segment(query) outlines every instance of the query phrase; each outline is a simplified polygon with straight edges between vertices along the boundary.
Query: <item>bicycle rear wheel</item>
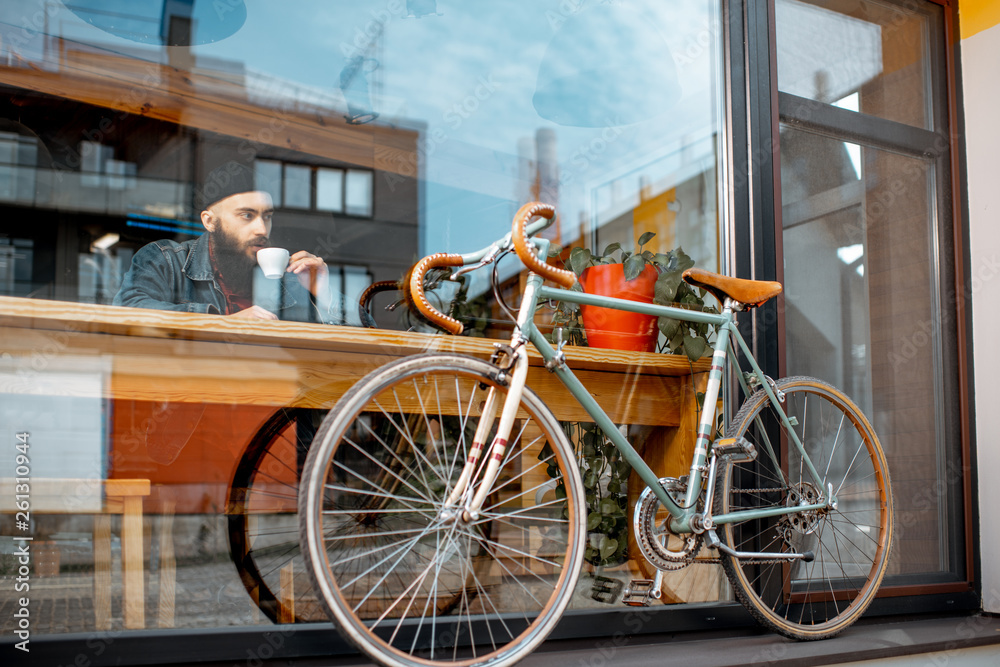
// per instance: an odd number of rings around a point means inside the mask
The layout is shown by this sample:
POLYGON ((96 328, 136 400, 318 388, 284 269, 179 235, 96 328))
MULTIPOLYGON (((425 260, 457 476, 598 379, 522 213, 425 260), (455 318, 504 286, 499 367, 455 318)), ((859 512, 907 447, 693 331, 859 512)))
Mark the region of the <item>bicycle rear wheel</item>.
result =
POLYGON ((874 598, 887 568, 893 531, 893 508, 886 460, 874 431, 860 410, 840 390, 814 378, 796 377, 779 380, 775 387, 785 395, 783 407, 823 483, 819 488, 807 473, 805 462, 785 432, 763 389, 758 391, 746 401, 732 422, 727 436, 747 438, 759 452, 754 462, 727 462, 717 478, 714 515, 743 510, 813 504, 831 488, 838 502, 835 508, 730 523, 718 526, 720 540, 738 551, 815 553, 813 562, 739 559, 723 554, 722 564, 737 597, 757 620, 778 633, 799 640, 822 639, 839 633, 860 617, 874 598))
POLYGON ((300 553, 298 538, 297 503, 299 479, 309 446, 319 424, 322 410, 284 407, 275 412, 258 431, 243 453, 235 469, 229 491, 226 510, 231 558, 251 599, 272 622, 325 621, 326 615, 316 599, 300 553), (294 603, 283 607, 278 598, 283 572, 291 575, 290 587, 294 592, 294 603))
POLYGON ((547 636, 570 600, 582 564, 585 530, 582 483, 574 453, 554 416, 535 394, 525 388, 499 476, 478 517, 464 520, 461 512, 446 512, 444 505, 466 462, 484 402, 491 389, 506 397, 506 379, 496 367, 480 360, 454 355, 421 355, 389 364, 367 376, 345 395, 323 423, 307 461, 300 498, 301 538, 309 572, 338 630, 376 661, 389 665, 510 665, 523 657, 547 636))

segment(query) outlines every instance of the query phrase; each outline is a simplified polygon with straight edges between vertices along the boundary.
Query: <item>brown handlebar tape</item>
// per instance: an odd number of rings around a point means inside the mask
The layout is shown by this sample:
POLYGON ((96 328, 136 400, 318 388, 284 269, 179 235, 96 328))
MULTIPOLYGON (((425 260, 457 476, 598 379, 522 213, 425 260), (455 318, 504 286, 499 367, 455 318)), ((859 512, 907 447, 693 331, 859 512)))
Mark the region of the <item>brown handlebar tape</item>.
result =
POLYGON ((423 284, 424 276, 429 269, 434 267, 463 266, 462 256, 454 254, 438 253, 422 258, 411 270, 408 283, 408 292, 415 307, 429 322, 450 333, 457 335, 462 333, 463 325, 455 319, 437 311, 429 302, 424 293, 423 284))
POLYGON ((551 219, 555 217, 556 213, 553 206, 537 202, 530 202, 519 209, 514 218, 512 225, 512 239, 517 255, 529 270, 566 288, 571 288, 576 281, 576 276, 573 272, 555 267, 546 263, 543 259, 539 258, 536 249, 527 236, 527 223, 532 217, 539 216, 551 219))

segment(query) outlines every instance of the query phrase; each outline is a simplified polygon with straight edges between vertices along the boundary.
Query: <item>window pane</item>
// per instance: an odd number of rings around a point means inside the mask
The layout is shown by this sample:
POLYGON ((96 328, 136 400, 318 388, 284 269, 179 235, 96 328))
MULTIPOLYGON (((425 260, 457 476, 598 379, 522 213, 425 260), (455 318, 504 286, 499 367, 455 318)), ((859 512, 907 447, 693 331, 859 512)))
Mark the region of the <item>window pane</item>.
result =
POLYGON ((777 0, 775 6, 778 55, 777 60, 779 90, 822 103, 835 104, 854 94, 860 95, 855 111, 929 129, 933 127, 931 79, 925 75, 932 62, 929 23, 940 14, 940 7, 928 2, 896 5, 876 0, 777 0))
POLYGON ((345 205, 347 213, 362 216, 370 216, 372 212, 372 173, 368 171, 348 170, 346 177, 346 196, 345 205))
MULTIPOLYGON (((963 567, 954 554, 961 534, 959 526, 946 520, 961 508, 955 482, 958 461, 952 443, 958 442, 954 377, 955 324, 942 307, 940 253, 935 213, 934 164, 931 160, 903 156, 783 126, 781 136, 786 348, 786 375, 812 375, 838 386, 855 400, 872 421, 888 459, 896 506, 897 534, 890 572, 898 583, 914 581, 904 576, 931 572, 945 580, 963 567)), ((936 580, 923 574, 922 583, 936 580)))
POLYGON ((283 206, 282 199, 282 166, 280 162, 268 160, 255 160, 255 185, 257 189, 267 192, 271 195, 274 206, 279 207, 283 206))
POLYGON ((337 212, 344 211, 343 186, 343 171, 321 168, 317 170, 317 198, 316 205, 317 209, 337 212))
POLYGON ((298 208, 311 208, 311 178, 312 168, 292 165, 284 165, 284 206, 298 208))
MULTIPOLYGON (((321 414, 387 350, 365 350, 375 336, 334 329, 362 354, 312 349, 316 325, 275 323, 273 339, 245 332, 202 341, 201 328, 250 304, 274 309, 279 319, 315 323, 313 300, 293 276, 271 280, 255 269, 252 245, 222 246, 226 259, 203 257, 202 276, 224 276, 229 299, 207 279, 199 297, 146 273, 145 283, 170 293, 153 305, 118 302, 128 275, 142 274, 144 257, 179 255, 212 238, 200 221, 205 207, 243 186, 269 192, 276 206, 269 243, 323 257, 337 295, 330 318, 357 325, 357 293, 373 281, 398 281, 420 256, 439 252, 472 253, 508 233, 513 214, 527 201, 555 204, 559 215, 547 235, 565 248, 620 242, 629 249, 645 231, 657 234, 644 248, 656 252, 682 247, 704 268, 720 269, 720 155, 725 155, 719 0, 599 2, 504 0, 488 3, 437 3, 436 11, 406 11, 423 3, 306 0, 294 3, 123 3, 112 13, 98 1, 0 0, 0 209, 0 291, 8 295, 85 303, 108 318, 170 318, 193 323, 191 331, 133 341, 134 323, 106 335, 94 325, 51 338, 0 329, 0 372, 30 369, 38 350, 51 351, 72 371, 98 350, 114 369, 85 386, 89 416, 86 472, 118 480, 148 480, 150 491, 142 500, 149 545, 145 581, 168 603, 166 576, 175 584, 173 617, 125 621, 120 583, 107 610, 65 615, 38 622, 39 633, 93 632, 111 617, 112 628, 210 627, 278 622, 278 593, 293 592, 299 620, 326 621, 296 550, 295 486, 303 457, 321 414), (297 419, 275 431, 274 420, 290 413, 297 419), (174 311, 144 314, 121 306, 174 311), (22 18, 41 17, 25 31, 22 18)), ((39 607, 65 598, 77 575, 102 577, 105 560, 92 546, 93 516, 56 509, 38 527, 72 577, 53 581, 39 607)), ((624 583, 635 571, 652 578, 629 543, 627 480, 621 480, 590 543, 588 568, 624 583)), ((511 328, 482 273, 469 276, 455 308, 468 316, 470 335, 508 337, 511 328)), ((663 589, 673 602, 717 601, 725 588, 719 566, 706 565, 667 575, 663 589)), ((53 381, 40 372, 24 391, 14 382, 19 414, 33 408, 41 414, 64 378, 57 363, 46 359, 53 381)), ((398 298, 390 291, 374 310, 380 328, 428 331, 403 308, 384 309, 398 298)), ((523 267, 509 256, 498 268, 507 303, 518 303, 523 267)), ((573 605, 608 610, 592 577, 583 577, 573 605)), ((673 424, 634 425, 636 436, 677 430, 673 424)), ((649 437, 650 456, 665 461, 667 439, 649 437)), ((429 298, 448 311, 457 283, 429 298)), ((518 475, 508 485, 514 502, 536 502, 536 494, 518 494, 518 475)), ((541 545, 544 536, 533 527, 523 538, 541 545)), ((518 588, 511 588, 508 610, 518 610, 518 588)))

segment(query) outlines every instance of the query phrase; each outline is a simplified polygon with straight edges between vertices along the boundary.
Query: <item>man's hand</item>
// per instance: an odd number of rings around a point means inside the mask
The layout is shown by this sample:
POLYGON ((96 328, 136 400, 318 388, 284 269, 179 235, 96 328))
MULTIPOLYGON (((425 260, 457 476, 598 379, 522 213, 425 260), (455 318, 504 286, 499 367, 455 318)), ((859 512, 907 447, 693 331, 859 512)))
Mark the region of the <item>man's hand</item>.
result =
POLYGON ((255 305, 227 316, 228 317, 248 319, 271 320, 277 320, 278 318, 275 314, 257 305, 255 305))
POLYGON ((327 265, 321 258, 304 251, 299 251, 291 256, 287 272, 295 273, 301 284, 315 296, 319 296, 321 290, 325 290, 328 286, 329 278, 327 265))

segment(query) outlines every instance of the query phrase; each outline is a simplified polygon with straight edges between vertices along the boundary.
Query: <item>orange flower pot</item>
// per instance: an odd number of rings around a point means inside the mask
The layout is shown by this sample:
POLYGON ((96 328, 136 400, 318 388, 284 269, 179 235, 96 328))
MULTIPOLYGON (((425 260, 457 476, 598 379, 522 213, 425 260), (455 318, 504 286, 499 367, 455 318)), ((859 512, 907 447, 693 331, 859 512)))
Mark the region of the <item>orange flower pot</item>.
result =
MULTIPOLYGON (((656 316, 641 314, 594 306, 581 305, 581 314, 589 346, 622 350, 652 352, 655 348, 658 332, 656 316)), ((609 264, 590 267, 583 271, 579 279, 585 293, 613 297, 652 304, 658 272, 653 266, 647 266, 633 281, 625 281, 623 264, 609 264)))

